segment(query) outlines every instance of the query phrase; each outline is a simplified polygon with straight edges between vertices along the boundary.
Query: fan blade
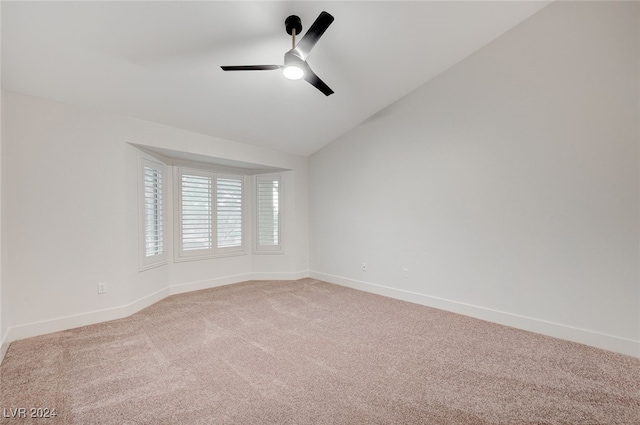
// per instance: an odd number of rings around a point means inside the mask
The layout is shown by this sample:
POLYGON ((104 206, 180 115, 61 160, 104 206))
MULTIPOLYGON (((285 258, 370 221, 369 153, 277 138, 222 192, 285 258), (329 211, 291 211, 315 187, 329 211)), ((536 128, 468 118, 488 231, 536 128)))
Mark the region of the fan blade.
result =
POLYGON ((334 17, 323 10, 294 49, 298 51, 300 57, 305 60, 319 39, 334 20, 334 17))
POLYGON ((267 70, 276 70, 282 67, 278 65, 244 65, 242 66, 221 66, 222 70, 227 71, 246 71, 267 70))
POLYGON ((312 71, 308 65, 305 68, 304 79, 319 90, 328 97, 335 92, 325 83, 312 71))

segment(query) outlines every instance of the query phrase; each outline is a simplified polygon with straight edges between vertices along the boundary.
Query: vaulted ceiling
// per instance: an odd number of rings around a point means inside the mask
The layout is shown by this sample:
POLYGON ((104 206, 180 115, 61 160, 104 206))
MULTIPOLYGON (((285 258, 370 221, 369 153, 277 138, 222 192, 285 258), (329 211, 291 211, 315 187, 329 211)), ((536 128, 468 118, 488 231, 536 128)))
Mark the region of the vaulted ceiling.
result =
POLYGON ((550 1, 348 1, 300 1, 286 2, 262 1, 56 2, 2 2, 2 89, 152 121, 213 136, 301 155, 311 154, 387 106, 444 71, 546 6, 550 1), (291 48, 291 37, 285 32, 284 19, 292 13, 301 17, 304 32, 324 9, 336 18, 308 57, 309 66, 336 92, 328 98, 306 82, 286 80, 279 71, 243 72, 223 72, 220 65, 282 64, 284 53, 291 48))

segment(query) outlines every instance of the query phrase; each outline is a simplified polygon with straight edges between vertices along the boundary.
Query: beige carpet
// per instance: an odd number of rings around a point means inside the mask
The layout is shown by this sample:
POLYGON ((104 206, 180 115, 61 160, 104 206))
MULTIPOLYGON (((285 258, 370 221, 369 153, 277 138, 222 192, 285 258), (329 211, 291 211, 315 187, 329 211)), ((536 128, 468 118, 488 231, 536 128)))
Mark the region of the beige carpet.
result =
POLYGON ((640 360, 629 357, 309 279, 297 281, 249 282, 169 297, 129 318, 13 342, 1 367, 0 411, 2 423, 73 424, 550 424, 640 424, 640 360), (39 408, 57 409, 54 419, 6 418, 17 408, 39 408))

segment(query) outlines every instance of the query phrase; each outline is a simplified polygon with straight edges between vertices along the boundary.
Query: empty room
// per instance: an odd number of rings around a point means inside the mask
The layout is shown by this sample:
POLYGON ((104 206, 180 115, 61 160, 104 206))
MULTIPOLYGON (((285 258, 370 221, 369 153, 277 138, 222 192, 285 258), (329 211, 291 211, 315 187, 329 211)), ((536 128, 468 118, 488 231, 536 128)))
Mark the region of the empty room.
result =
POLYGON ((0 423, 17 424, 577 424, 640 424, 640 1, 7 1, 1 1, 0 254, 0 423))

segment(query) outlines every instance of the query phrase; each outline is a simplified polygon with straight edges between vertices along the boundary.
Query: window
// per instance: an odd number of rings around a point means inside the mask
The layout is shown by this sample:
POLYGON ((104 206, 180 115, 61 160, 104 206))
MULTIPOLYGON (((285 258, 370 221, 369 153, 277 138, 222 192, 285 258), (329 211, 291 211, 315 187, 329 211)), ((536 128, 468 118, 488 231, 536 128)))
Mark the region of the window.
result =
POLYGON ((227 178, 219 177, 216 181, 216 206, 217 244, 218 248, 242 247, 242 179, 238 178, 227 178))
POLYGON ((177 179, 179 192, 177 209, 178 213, 178 260, 205 258, 221 255, 244 252, 244 227, 243 176, 219 174, 207 171, 178 168, 177 179))
POLYGON ((180 223, 182 232, 181 237, 181 246, 182 250, 187 251, 208 250, 212 249, 212 240, 213 236, 212 227, 212 195, 211 190, 212 182, 212 178, 205 175, 181 174, 181 218, 180 223))
POLYGON ((158 162, 143 157, 141 160, 141 178, 140 197, 141 221, 140 225, 141 231, 140 268, 145 269, 165 264, 164 221, 164 190, 163 183, 164 165, 158 162))
POLYGON ((282 253, 282 222, 281 215, 282 193, 282 184, 280 175, 261 175, 256 177, 256 216, 257 220, 256 227, 256 252, 271 253, 282 253))

